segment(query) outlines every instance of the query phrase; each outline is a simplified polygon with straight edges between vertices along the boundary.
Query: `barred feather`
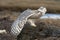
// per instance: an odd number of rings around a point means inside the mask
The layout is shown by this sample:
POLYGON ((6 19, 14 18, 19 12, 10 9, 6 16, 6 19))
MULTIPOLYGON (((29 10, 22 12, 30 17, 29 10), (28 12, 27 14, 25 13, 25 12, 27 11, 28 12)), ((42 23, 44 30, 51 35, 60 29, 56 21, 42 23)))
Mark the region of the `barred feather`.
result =
POLYGON ((15 20, 11 27, 11 34, 15 36, 16 36, 20 33, 23 28, 25 23, 26 23, 28 18, 35 13, 32 14, 31 10, 29 9, 28 9, 22 13, 17 19, 18 20, 15 20))

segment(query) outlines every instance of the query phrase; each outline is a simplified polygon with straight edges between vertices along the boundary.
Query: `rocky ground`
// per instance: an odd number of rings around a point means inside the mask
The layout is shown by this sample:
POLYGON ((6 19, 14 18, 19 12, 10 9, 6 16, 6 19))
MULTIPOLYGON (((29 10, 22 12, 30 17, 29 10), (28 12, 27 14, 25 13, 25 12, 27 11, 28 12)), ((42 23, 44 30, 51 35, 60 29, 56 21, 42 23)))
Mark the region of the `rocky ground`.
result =
POLYGON ((60 20, 56 20, 48 19, 40 19, 36 21, 36 23, 37 27, 33 27, 28 24, 25 24, 25 26, 22 31, 18 36, 16 39, 12 37, 9 33, 10 33, 10 28, 13 22, 17 17, 17 15, 19 15, 19 11, 18 14, 17 14, 13 14, 17 12, 12 12, 6 11, 8 12, 4 11, 2 12, 0 12, 0 30, 3 29, 5 29, 7 32, 7 34, 2 33, 4 34, 0 34, 0 40, 60 40, 60 20), (3 13, 3 14, 2 15, 2 13, 3 13), (6 15, 6 13, 7 13, 7 14, 6 15), (8 14, 9 13, 11 14, 8 14), (8 16, 7 17, 7 15, 8 15, 8 16))

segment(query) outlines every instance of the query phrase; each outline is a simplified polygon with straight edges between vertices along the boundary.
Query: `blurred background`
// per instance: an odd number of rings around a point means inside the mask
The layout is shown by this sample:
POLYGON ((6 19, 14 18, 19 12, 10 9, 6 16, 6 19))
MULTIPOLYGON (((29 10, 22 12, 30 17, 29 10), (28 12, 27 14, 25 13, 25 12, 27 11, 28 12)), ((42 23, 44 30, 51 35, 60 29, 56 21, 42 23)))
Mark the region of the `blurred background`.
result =
MULTIPOLYGON (((59 37, 54 37, 52 36, 52 33, 49 33, 54 31, 51 31, 53 29, 53 30, 57 30, 57 28, 60 28, 60 0, 0 0, 0 30, 3 30, 4 29, 6 30, 7 34, 4 33, 3 34, 0 34, 0 40, 60 40, 60 38, 59 37), (30 26, 28 27, 27 23, 26 25, 22 31, 20 35, 18 35, 18 38, 15 39, 15 38, 13 38, 9 33, 10 33, 10 28, 15 19, 14 21, 21 13, 22 12, 27 9, 29 8, 34 10, 35 9, 35 10, 38 9, 40 6, 43 6, 47 8, 47 12, 46 12, 46 15, 43 16, 42 19, 37 20, 36 25, 38 26, 35 28, 35 27, 32 27, 30 26), (43 36, 41 36, 40 32, 43 31, 45 33, 43 36), (46 29, 46 30, 49 30, 49 32, 45 33, 45 31, 44 31, 46 29), (51 27, 52 29, 49 29, 51 27), (46 17, 48 17, 47 19, 46 17), (50 19, 48 19, 50 17, 50 19), (55 19, 53 17, 55 17, 55 19), (58 27, 56 28, 56 27, 58 27), (45 18, 45 19, 44 19, 45 18)), ((56 32, 56 35, 59 35, 60 36, 60 33, 57 34, 57 32, 55 31, 56 32)), ((58 29, 59 30, 59 29, 58 29)), ((60 32, 60 31, 59 32, 60 32)))

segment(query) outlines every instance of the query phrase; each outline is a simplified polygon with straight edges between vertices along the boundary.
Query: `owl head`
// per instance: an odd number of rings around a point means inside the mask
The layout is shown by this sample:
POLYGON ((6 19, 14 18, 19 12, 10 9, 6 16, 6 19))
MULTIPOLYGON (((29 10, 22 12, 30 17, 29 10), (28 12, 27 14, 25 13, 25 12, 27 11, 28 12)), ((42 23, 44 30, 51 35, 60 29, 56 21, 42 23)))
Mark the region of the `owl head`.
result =
POLYGON ((45 14, 47 10, 45 7, 41 6, 38 10, 40 12, 42 12, 42 15, 46 15, 45 14))

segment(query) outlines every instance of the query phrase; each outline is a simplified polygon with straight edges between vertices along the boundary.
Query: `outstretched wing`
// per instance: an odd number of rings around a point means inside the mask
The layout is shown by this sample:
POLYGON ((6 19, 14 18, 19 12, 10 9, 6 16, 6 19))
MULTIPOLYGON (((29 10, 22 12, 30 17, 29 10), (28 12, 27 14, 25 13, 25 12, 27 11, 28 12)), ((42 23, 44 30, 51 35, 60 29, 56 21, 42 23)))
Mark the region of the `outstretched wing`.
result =
POLYGON ((20 14, 20 16, 16 19, 18 20, 15 20, 11 27, 11 34, 16 36, 20 33, 23 28, 25 23, 26 23, 28 18, 33 15, 35 14, 31 12, 33 11, 29 9, 27 9, 27 10, 20 14))

